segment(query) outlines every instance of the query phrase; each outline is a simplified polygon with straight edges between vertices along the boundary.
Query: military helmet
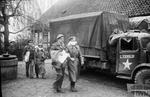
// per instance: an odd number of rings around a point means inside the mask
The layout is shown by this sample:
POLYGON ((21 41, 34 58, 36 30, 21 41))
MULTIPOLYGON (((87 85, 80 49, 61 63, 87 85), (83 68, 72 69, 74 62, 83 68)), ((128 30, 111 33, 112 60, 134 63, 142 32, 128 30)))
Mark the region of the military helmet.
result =
POLYGON ((73 39, 77 40, 76 39, 76 37, 75 36, 71 36, 70 38, 69 36, 69 41, 73 39))
POLYGON ((64 35, 62 34, 58 34, 57 36, 57 40, 58 39, 62 37, 64 37, 64 35))

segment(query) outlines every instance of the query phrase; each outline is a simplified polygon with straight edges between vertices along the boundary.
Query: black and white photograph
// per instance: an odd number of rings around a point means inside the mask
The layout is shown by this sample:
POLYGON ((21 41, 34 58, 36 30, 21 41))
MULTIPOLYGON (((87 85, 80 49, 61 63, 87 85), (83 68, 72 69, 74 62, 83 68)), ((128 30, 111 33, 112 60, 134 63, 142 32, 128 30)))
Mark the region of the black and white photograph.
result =
POLYGON ((0 0, 0 61, 1 83, 1 97, 150 97, 150 0, 0 0))

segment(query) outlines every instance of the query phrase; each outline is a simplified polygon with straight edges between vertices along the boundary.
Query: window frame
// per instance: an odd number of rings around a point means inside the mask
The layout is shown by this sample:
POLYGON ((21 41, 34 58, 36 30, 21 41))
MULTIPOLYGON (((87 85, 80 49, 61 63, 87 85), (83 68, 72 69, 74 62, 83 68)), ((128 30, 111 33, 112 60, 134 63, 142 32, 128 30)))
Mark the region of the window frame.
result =
POLYGON ((138 37, 128 37, 131 38, 135 38, 137 41, 137 49, 135 50, 122 50, 121 45, 121 40, 124 38, 128 38, 126 37, 123 37, 119 38, 119 51, 122 52, 135 52, 139 51, 139 45, 140 47, 138 37))
POLYGON ((149 38, 150 40, 150 37, 144 37, 140 38, 140 45, 142 49, 147 49, 143 47, 142 40, 144 38, 149 38))

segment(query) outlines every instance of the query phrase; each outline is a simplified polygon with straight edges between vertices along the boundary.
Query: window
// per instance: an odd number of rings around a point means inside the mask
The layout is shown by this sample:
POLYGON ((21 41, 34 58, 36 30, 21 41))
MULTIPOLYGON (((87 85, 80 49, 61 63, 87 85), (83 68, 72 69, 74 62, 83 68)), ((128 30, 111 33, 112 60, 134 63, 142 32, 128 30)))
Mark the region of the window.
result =
POLYGON ((125 38, 121 38, 121 50, 137 50, 138 48, 137 38, 133 37, 127 37, 125 38))
POLYGON ((145 49, 147 45, 150 41, 150 37, 145 37, 141 39, 141 43, 143 48, 145 49))

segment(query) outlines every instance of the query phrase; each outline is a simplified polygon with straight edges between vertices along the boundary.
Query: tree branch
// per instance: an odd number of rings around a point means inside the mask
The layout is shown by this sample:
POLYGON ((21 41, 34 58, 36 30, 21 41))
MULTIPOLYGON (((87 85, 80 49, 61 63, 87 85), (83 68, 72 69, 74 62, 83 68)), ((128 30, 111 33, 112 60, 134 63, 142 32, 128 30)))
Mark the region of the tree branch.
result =
POLYGON ((15 34, 16 34, 24 30, 29 27, 31 27, 29 26, 31 25, 27 26, 16 32, 10 32, 8 33, 15 34))
POLYGON ((22 13, 22 17, 26 19, 34 22, 35 21, 36 21, 34 18, 28 15, 23 15, 22 13))
POLYGON ((13 14, 9 15, 9 17, 19 16, 23 16, 20 14, 13 14))
POLYGON ((15 16, 17 9, 18 8, 20 3, 21 3, 22 0, 20 0, 17 4, 17 5, 14 10, 14 12, 10 15, 8 16, 11 17, 15 16))

